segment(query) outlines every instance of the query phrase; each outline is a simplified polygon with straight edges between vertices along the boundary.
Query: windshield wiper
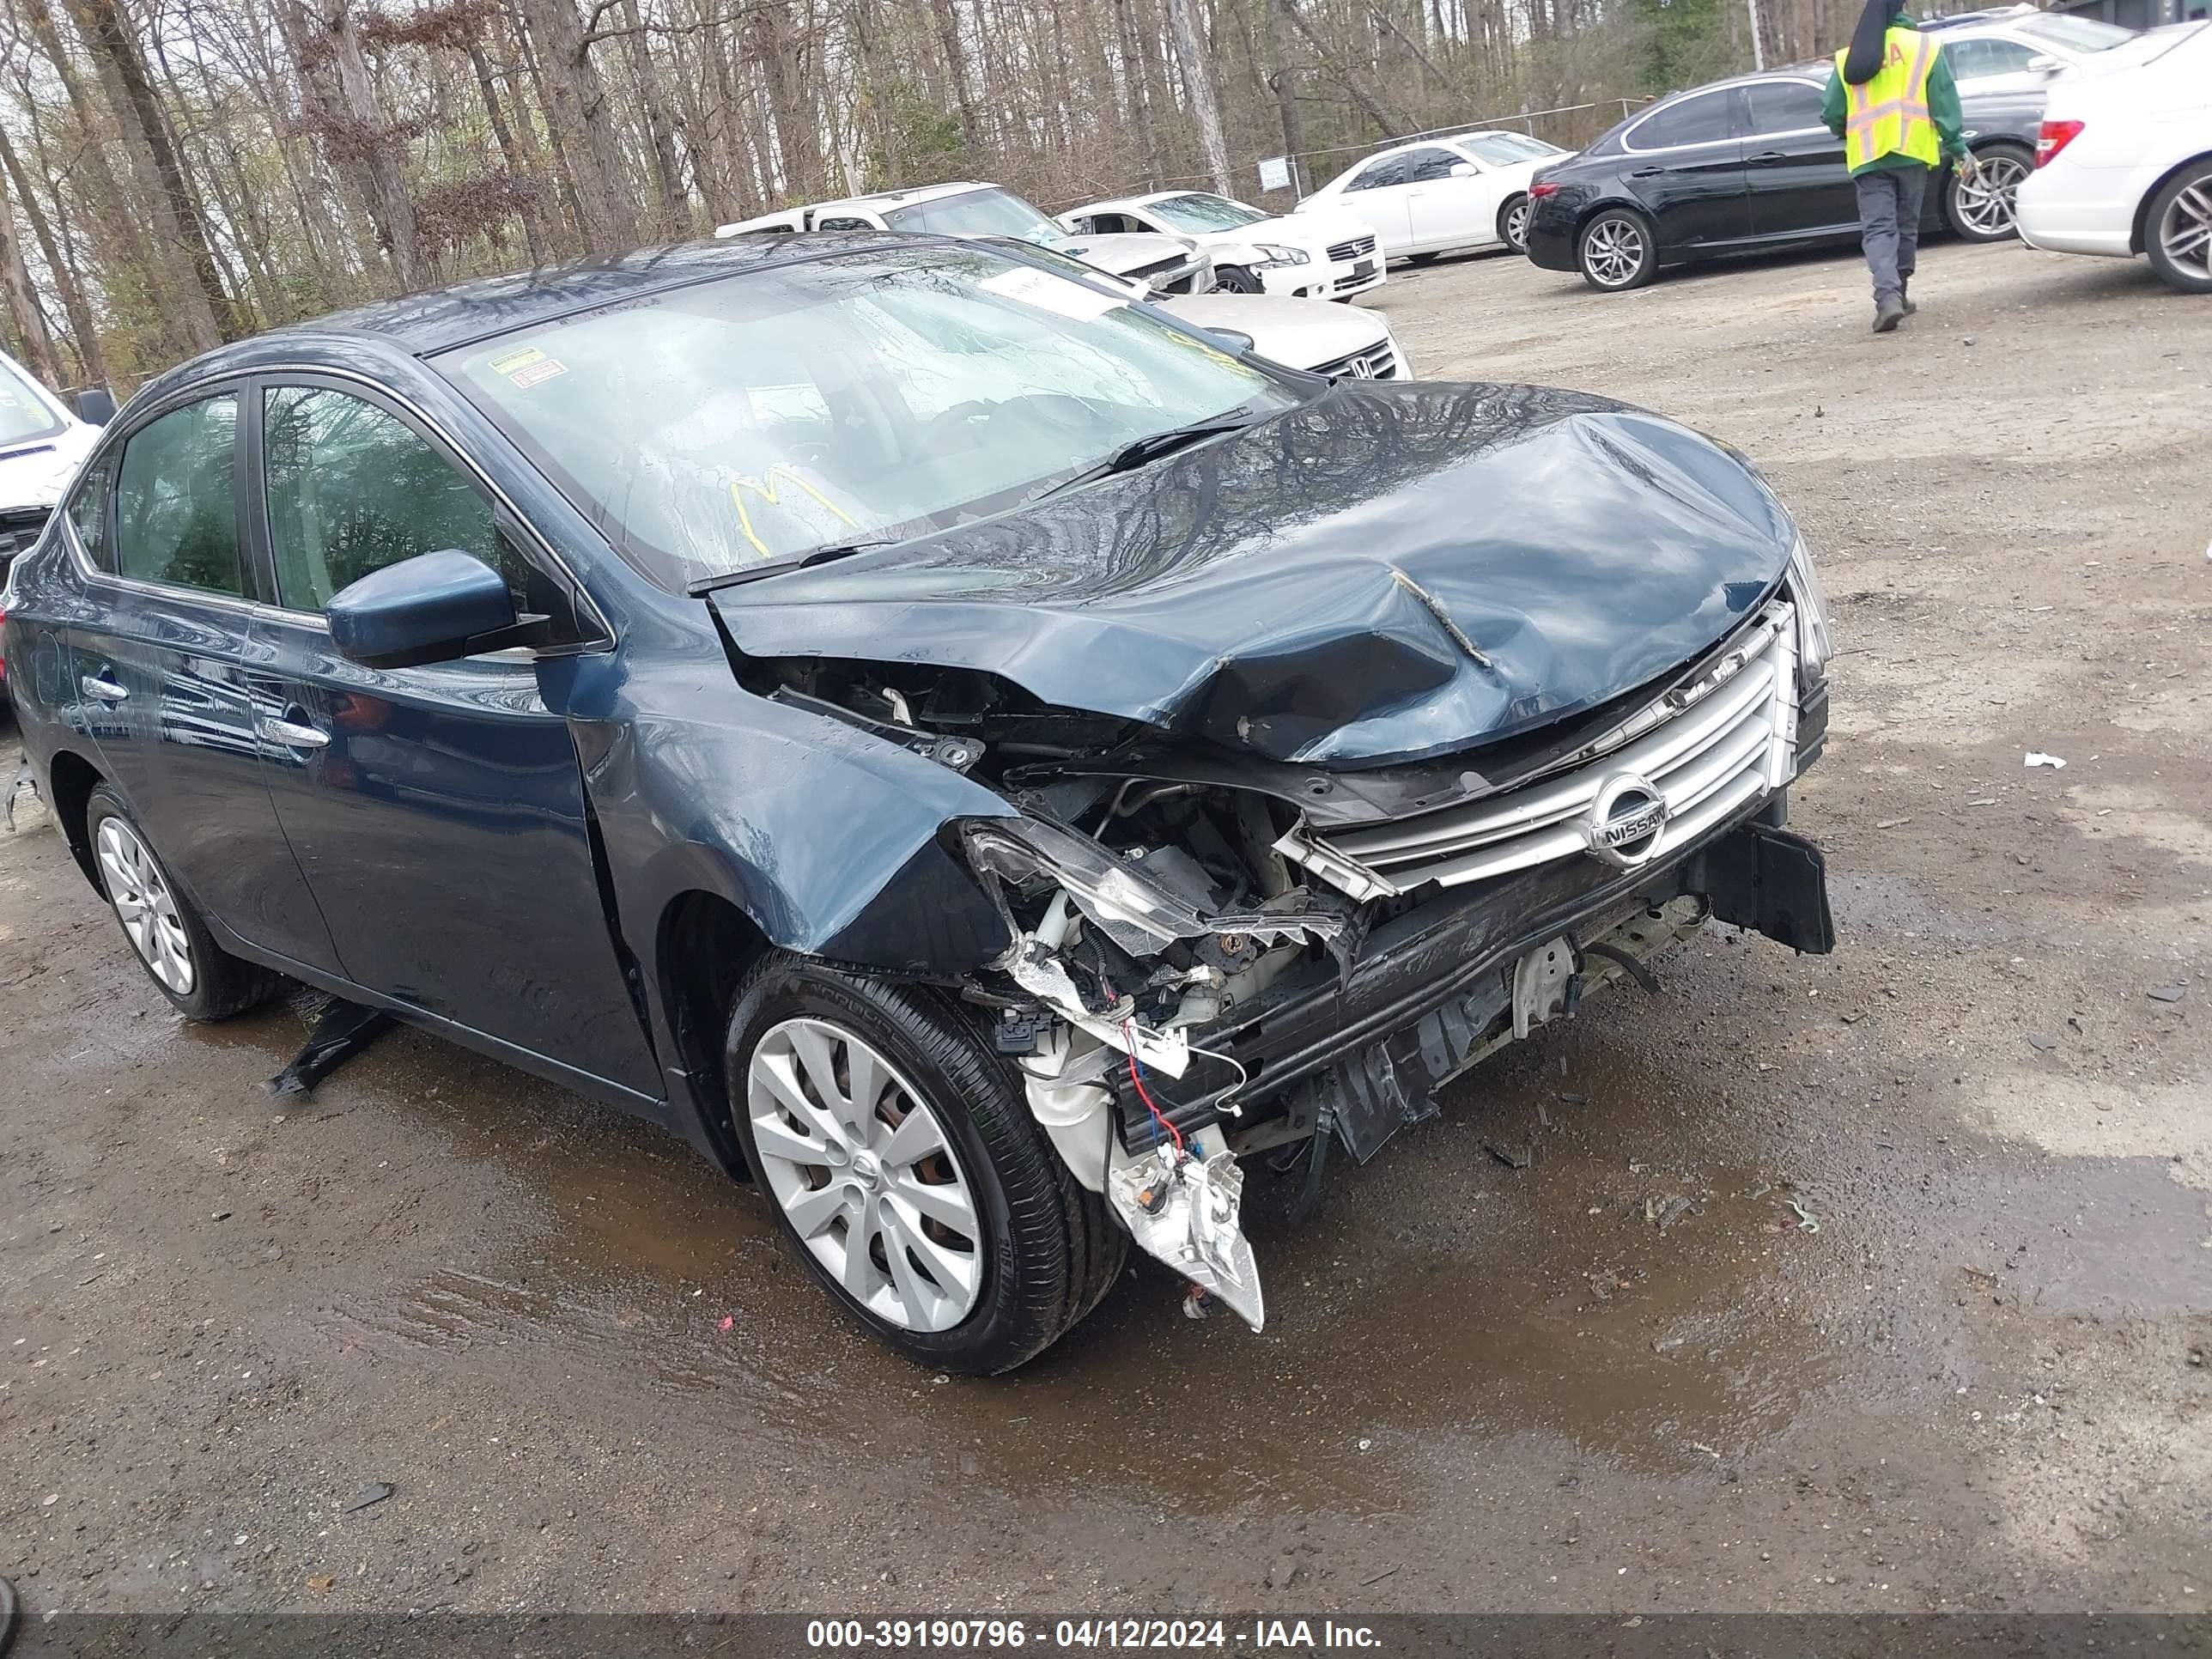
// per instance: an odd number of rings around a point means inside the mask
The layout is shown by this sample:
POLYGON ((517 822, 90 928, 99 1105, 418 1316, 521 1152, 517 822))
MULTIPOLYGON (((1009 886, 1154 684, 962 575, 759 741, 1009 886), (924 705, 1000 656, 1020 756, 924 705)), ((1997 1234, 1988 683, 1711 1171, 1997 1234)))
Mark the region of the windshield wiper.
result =
POLYGON ((1140 436, 1127 442, 1098 463, 1040 493, 1040 500, 1133 469, 1210 438, 1243 428, 1256 422, 1259 416, 1248 404, 1199 422, 1140 436))
POLYGON ((775 575, 830 562, 862 551, 894 544, 892 538, 873 538, 824 545, 802 552, 701 579, 688 585, 687 592, 695 598, 775 575))

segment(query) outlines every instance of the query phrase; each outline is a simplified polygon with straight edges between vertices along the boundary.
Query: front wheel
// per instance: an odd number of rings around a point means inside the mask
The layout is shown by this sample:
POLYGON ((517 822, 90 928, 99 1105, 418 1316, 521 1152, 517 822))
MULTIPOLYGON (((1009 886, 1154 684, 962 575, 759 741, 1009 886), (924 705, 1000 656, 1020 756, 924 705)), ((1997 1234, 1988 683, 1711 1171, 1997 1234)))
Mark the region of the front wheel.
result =
POLYGON ((1628 209, 1606 209, 1588 222, 1577 240, 1577 262, 1587 283, 1602 291, 1620 292, 1641 287, 1652 279, 1657 266, 1651 223, 1641 214, 1628 209))
POLYGON ((1237 294, 1255 295, 1264 292, 1263 285, 1257 275, 1242 266, 1226 265, 1215 268, 1215 287, 1221 291, 1237 294))
POLYGON ((1500 209, 1497 223, 1498 238, 1504 246, 1516 253, 1526 254, 1528 226, 1531 208, 1530 199, 1524 192, 1510 198, 1500 209))
POLYGON ((2212 157, 2191 165, 2167 182, 2153 198, 2146 216, 2146 244, 2150 263, 2160 277, 2179 291, 2194 294, 2212 293, 2212 157))
POLYGON ((191 901, 176 884, 119 797, 104 783, 93 788, 87 803, 87 825, 103 891, 145 970, 165 998, 190 1020, 206 1022, 230 1018, 264 1001, 281 981, 270 971, 232 956, 216 945, 191 901))
POLYGON ((889 984, 782 954, 763 962, 741 988, 728 1023, 726 1082, 741 1150, 790 1244, 822 1287, 872 1331, 910 1359, 939 1369, 985 1375, 1014 1369, 1055 1341, 1102 1298, 1125 1261, 1129 1237, 1097 1196, 1075 1182, 1030 1114, 1015 1071, 986 1045, 960 1006, 930 992, 889 984))
POLYGON ((2014 237, 2017 191, 2032 171, 2032 157, 2023 150, 2009 146, 1994 146, 1977 153, 1980 170, 1971 181, 1954 170, 1949 174, 1944 198, 1944 214, 1950 229, 1963 240, 1985 244, 2014 237))

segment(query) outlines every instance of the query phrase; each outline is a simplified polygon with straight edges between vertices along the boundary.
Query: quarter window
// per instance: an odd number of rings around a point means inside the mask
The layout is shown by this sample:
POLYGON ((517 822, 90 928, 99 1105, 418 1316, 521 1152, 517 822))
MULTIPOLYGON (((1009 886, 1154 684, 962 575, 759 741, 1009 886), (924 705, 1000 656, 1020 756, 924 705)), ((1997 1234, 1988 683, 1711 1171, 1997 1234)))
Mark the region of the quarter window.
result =
POLYGON ((349 393, 310 385, 272 387, 264 393, 264 466, 269 533, 282 604, 294 610, 320 612, 335 593, 374 571, 424 553, 451 549, 469 553, 506 575, 519 609, 527 609, 527 568, 497 530, 492 503, 424 438, 388 410, 349 393))
POLYGON ((1631 149, 1648 150, 1720 141, 1736 137, 1734 112, 1735 90, 1723 89, 1680 99, 1656 111, 1627 136, 1631 149))
POLYGON ((1790 81, 1755 83, 1748 88, 1750 131, 1756 136, 1822 129, 1823 95, 1820 90, 1805 82, 1790 81))
POLYGON ((112 569, 106 533, 107 495, 115 474, 112 450, 88 466, 65 509, 77 541, 96 568, 112 569))
POLYGON ((118 477, 115 520, 116 570, 125 577, 230 595, 243 595, 235 503, 237 398, 228 393, 160 416, 132 435, 124 447, 118 477))

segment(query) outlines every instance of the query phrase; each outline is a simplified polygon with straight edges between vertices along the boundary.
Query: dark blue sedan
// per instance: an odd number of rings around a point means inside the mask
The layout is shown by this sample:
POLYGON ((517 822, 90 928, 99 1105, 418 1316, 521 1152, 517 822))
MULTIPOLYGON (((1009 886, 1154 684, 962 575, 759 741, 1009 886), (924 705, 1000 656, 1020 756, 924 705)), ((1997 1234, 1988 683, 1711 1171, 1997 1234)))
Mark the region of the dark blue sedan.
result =
POLYGON ((1257 1326, 1264 1308, 1238 1206, 1248 1174, 1310 1206, 1334 1149, 1359 1161, 1427 1115, 1438 1083, 1626 975, 1714 915, 1812 951, 1832 944, 1819 853, 1782 829, 1787 787, 1824 738, 1827 635, 1810 562, 1789 515, 1739 456, 1651 414, 1540 388, 1331 381, 1275 368, 1016 252, 925 239, 799 236, 674 249, 390 302, 222 349, 150 383, 112 423, 7 592, 4 653, 27 748, 69 843, 162 995, 194 1020, 234 1015, 294 980, 398 1017, 665 1125, 766 1194, 801 1260, 870 1328, 931 1365, 1003 1370, 1045 1347, 1105 1294, 1132 1241, 1257 1326))

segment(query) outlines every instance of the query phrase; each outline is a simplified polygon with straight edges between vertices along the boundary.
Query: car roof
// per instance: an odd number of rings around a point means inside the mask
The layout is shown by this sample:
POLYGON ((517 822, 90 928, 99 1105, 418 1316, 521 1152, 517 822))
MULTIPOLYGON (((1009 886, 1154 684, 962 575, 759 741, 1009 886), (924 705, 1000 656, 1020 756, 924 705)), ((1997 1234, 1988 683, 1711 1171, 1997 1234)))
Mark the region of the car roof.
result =
MULTIPOLYGON (((302 335, 379 336, 410 355, 424 356, 593 308, 756 269, 805 262, 831 250, 909 246, 915 238, 872 232, 802 234, 702 240, 471 281, 439 289, 386 300, 285 325, 258 338, 296 339, 302 335)), ((240 342, 196 361, 206 366, 228 358, 251 342, 240 342)))

